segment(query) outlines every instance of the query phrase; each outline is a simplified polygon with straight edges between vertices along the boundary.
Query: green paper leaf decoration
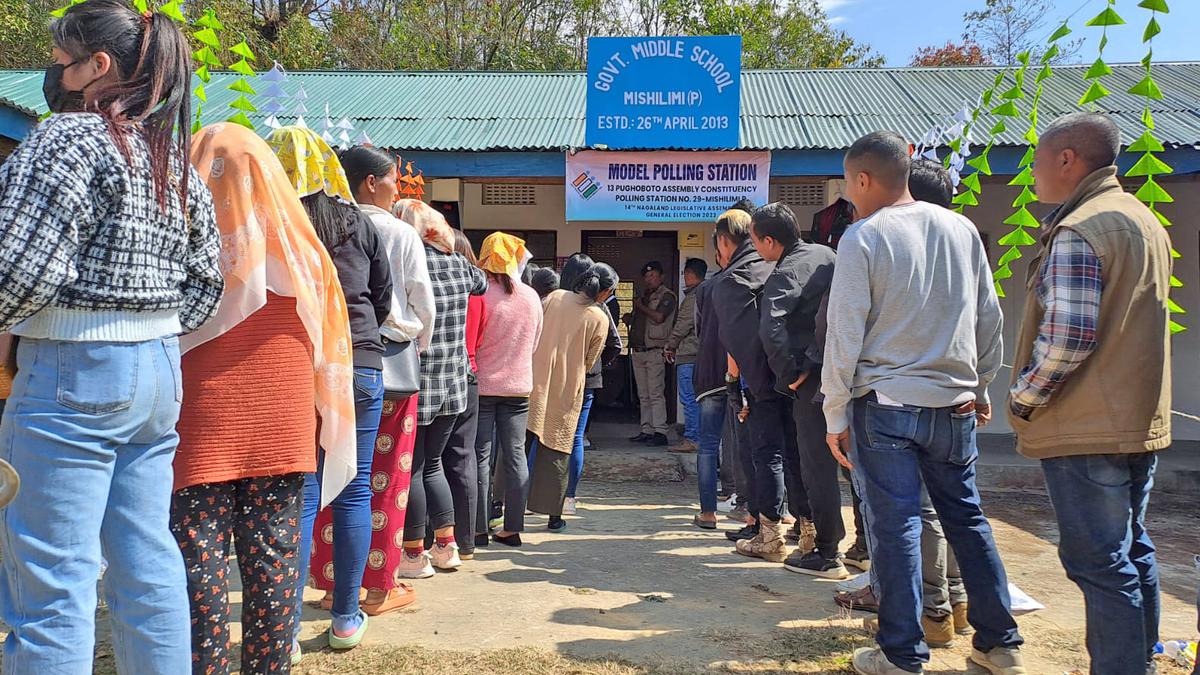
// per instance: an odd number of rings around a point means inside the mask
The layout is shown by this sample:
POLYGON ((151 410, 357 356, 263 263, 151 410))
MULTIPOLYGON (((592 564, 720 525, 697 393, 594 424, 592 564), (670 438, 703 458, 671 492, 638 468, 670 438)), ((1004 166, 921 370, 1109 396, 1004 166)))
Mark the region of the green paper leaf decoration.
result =
POLYGON ((1127 151, 1132 153, 1139 152, 1163 152, 1165 149, 1164 145, 1154 137, 1150 130, 1146 130, 1138 139, 1128 146, 1127 151))
POLYGON ((205 84, 211 82, 212 77, 210 72, 208 66, 202 65, 195 71, 195 75, 205 84))
POLYGON ((1027 187, 1035 185, 1035 181, 1033 177, 1031 168, 1027 165, 1022 171, 1009 182, 1009 185, 1016 186, 1025 186, 1027 187))
POLYGON ((1170 312, 1176 314, 1187 314, 1186 310, 1185 310, 1175 302, 1172 299, 1168 298, 1168 307, 1170 312))
POLYGON ((1140 201, 1148 203, 1174 203, 1174 198, 1154 180, 1153 176, 1149 176, 1145 182, 1135 195, 1140 201))
POLYGON ((254 130, 254 126, 250 119, 246 116, 244 112, 240 112, 227 119, 228 122, 238 124, 247 128, 253 131, 254 130))
POLYGON ((961 180, 961 184, 968 188, 971 192, 980 193, 981 191, 981 183, 979 173, 972 173, 961 180))
POLYGON ((1046 43, 1054 43, 1066 36, 1071 34, 1072 31, 1065 21, 1051 36, 1046 43))
POLYGON ((1168 228, 1172 226, 1172 222, 1163 214, 1159 211, 1151 204, 1150 210, 1155 216, 1163 227, 1168 228))
POLYGON ((1103 34, 1099 46, 1099 50, 1102 54, 1107 46, 1108 42, 1107 34, 1103 34))
POLYGON ((979 172, 989 176, 993 175, 988 158, 987 151, 977 157, 967 161, 967 165, 973 167, 979 172))
POLYGON ((1097 80, 1093 80, 1091 85, 1087 91, 1079 101, 1078 105, 1083 106, 1096 101, 1109 95, 1111 93, 1097 80))
POLYGON ((1145 29, 1143 35, 1143 42, 1146 43, 1150 42, 1154 37, 1161 33, 1161 27, 1154 16, 1152 16, 1145 29))
POLYGON ((1167 0, 1142 0, 1137 6, 1155 12, 1160 12, 1165 14, 1170 12, 1167 0))
POLYGON ((1010 117, 1018 117, 1020 114, 1015 102, 1010 100, 1002 104, 991 110, 992 115, 996 115, 1010 117))
POLYGON ((186 23, 186 19, 179 5, 178 0, 171 0, 171 1, 159 7, 157 11, 162 13, 179 23, 186 23))
POLYGON ((1155 124, 1151 110, 1147 106, 1143 111, 1141 119, 1144 125, 1150 130, 1155 130, 1155 124))
POLYGON ((1018 84, 1001 95, 1002 98, 1010 100, 1017 100, 1025 98, 1025 93, 1020 84, 1018 84))
POLYGON ((965 190, 953 198, 951 202, 953 204, 961 206, 978 206, 979 204, 978 198, 974 192, 970 190, 965 190))
POLYGON ((1013 277, 1013 273, 1007 265, 1000 265, 993 274, 994 280, 999 281, 1013 277))
MULTIPOLYGON (((949 144, 950 149, 955 153, 961 152, 962 142, 962 138, 954 138, 949 144)), ((947 157, 947 161, 949 161, 949 157, 947 157)))
MULTIPOLYGON (((62 18, 68 10, 72 7, 85 1, 86 0, 71 0, 68 4, 51 12, 50 15, 54 18, 62 18)), ((144 9, 140 11, 145 11, 144 9)))
POLYGON ((1023 257, 1023 255, 1019 248, 1020 247, 1013 246, 1006 251, 1001 257, 998 262, 998 266, 1008 266, 1010 263, 1023 257))
POLYGON ((1019 169, 1031 166, 1034 160, 1035 154, 1035 147, 1033 143, 1026 150, 1018 164, 1019 169))
POLYGON ((1028 186, 1025 186, 1019 196, 1014 201, 1011 205, 1015 208, 1024 208, 1029 204, 1037 202, 1038 198, 1028 186))
POLYGON ((995 76, 994 81, 993 89, 998 87, 1002 84, 1007 73, 1008 72, 1003 70, 995 76))
POLYGON ((989 133, 994 136, 998 135, 1008 130, 1003 120, 1000 120, 992 127, 989 133))
POLYGON ((1164 162, 1158 159, 1154 154, 1147 152, 1139 159, 1137 163, 1126 172, 1126 177, 1134 177, 1151 176, 1169 174, 1173 173, 1173 168, 1164 162))
POLYGON ((1005 298, 1006 296, 1004 291, 1000 282, 996 281, 994 284, 995 291, 998 298, 1005 298))
POLYGON ((234 84, 228 86, 228 89, 237 92, 249 95, 256 95, 257 93, 247 81, 243 78, 239 78, 234 84))
POLYGON ((133 4, 136 10, 140 13, 145 13, 149 8, 147 0, 134 0, 133 4))
POLYGON ((245 40, 243 40, 230 49, 231 52, 248 60, 255 61, 256 57, 249 47, 245 40))
POLYGON ((210 29, 216 31, 224 30, 224 26, 217 17, 214 10, 210 9, 205 11, 204 15, 196 20, 196 25, 201 27, 210 29))
POLYGON ((1171 255, 1173 259, 1180 259, 1182 258, 1182 254, 1180 253, 1172 247, 1171 250, 1171 255))
POLYGON ((210 28, 203 28, 193 33, 193 37, 202 43, 214 49, 220 49, 220 42, 215 31, 210 28))
POLYGON ((229 107, 247 112, 256 112, 257 108, 243 95, 237 98, 236 100, 229 104, 229 107))
POLYGON ((198 99, 203 102, 207 102, 207 98, 205 89, 202 85, 198 85, 193 91, 194 96, 198 99))
POLYGON ((1017 54, 1016 59, 1024 66, 1028 66, 1030 62, 1031 54, 1031 50, 1027 50, 1017 54))
POLYGON ((196 135, 201 131, 202 127, 199 118, 192 122, 191 130, 191 134, 196 135))
POLYGON ((1170 278, 1170 286, 1173 288, 1180 288, 1184 287, 1183 282, 1179 280, 1176 276, 1172 275, 1170 278))
POLYGON ((1142 58, 1140 62, 1144 70, 1149 74, 1151 70, 1153 54, 1151 49, 1146 56, 1142 58))
POLYGON ((1112 68, 1105 63, 1102 58, 1098 58, 1089 69, 1084 76, 1084 79, 1096 79, 1110 74, 1113 72, 1112 68))
POLYGON ((229 67, 231 70, 248 77, 251 77, 255 75, 254 71, 245 58, 243 58, 229 67))
POLYGON ((1127 92, 1133 95, 1145 97, 1156 100, 1162 100, 1164 95, 1152 76, 1148 75, 1127 92))
POLYGON ((1052 44, 1049 50, 1043 53, 1040 59, 1041 64, 1047 65, 1062 52, 1060 48, 1057 44, 1052 44))
POLYGON ((1172 320, 1170 323, 1170 330, 1173 335, 1185 332, 1187 328, 1176 322, 1172 320))
POLYGON ((994 96, 994 89, 988 89, 983 93, 981 101, 981 106, 984 107, 989 106, 994 96))
POLYGON ((1036 229, 1040 227, 1040 224, 1036 218, 1023 204, 1019 209, 1002 222, 1006 224, 1022 228, 1026 227, 1036 229))
POLYGON ((1091 27, 1105 27, 1125 24, 1125 22, 1115 10, 1109 5, 1105 10, 1089 21, 1085 25, 1091 27))
POLYGON ((205 46, 193 54, 193 59, 202 64, 215 68, 219 68, 223 65, 220 60, 209 46, 205 46))
POLYGON ((1027 130, 1023 137, 1026 142, 1030 144, 1031 147, 1036 145, 1038 141, 1037 125, 1035 121, 1027 130))
POLYGON ((1035 78, 1035 82, 1040 86, 1043 82, 1051 77, 1053 73, 1051 67, 1047 63, 1041 70, 1035 78))
POLYGON ((998 244, 1005 246, 1029 246, 1036 243, 1036 239, 1026 232, 1024 228, 1018 227, 1011 232, 998 240, 998 244))

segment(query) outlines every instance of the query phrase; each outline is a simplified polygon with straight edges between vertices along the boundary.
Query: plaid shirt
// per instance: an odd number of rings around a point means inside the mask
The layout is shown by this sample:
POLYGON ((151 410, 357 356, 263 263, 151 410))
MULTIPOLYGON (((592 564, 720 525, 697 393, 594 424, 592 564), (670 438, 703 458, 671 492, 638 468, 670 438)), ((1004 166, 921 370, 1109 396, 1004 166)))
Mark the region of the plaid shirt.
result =
POLYGON ((1029 365, 1021 372, 1011 390, 1010 407, 1015 415, 1026 418, 1037 408, 1047 405, 1053 393, 1071 373, 1083 363, 1097 347, 1097 327, 1103 283, 1101 261, 1084 238, 1073 230, 1063 229, 1053 240, 1049 254, 1043 264, 1036 289, 1037 299, 1045 310, 1029 365))
POLYGON ((435 300, 435 318, 433 334, 429 347, 420 355, 421 366, 420 389, 418 397, 418 425, 429 425, 435 417, 463 413, 467 404, 467 374, 469 365, 465 345, 465 329, 469 295, 481 295, 487 290, 487 282, 482 270, 470 264, 461 254, 446 254, 426 244, 426 258, 435 300))

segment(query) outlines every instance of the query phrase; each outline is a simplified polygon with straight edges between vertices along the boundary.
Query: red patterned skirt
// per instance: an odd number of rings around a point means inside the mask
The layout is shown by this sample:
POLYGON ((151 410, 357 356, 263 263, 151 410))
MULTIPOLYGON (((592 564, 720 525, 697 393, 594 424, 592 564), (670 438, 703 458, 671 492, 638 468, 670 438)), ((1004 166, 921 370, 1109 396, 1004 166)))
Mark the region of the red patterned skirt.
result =
MULTIPOLYGON (((387 591, 396 587, 401 581, 394 576, 402 554, 404 527, 409 490, 416 429, 417 393, 404 400, 385 400, 373 458, 371 482, 372 536, 362 587, 370 590, 387 591)), ((318 515, 315 528, 314 552, 311 565, 311 577, 318 589, 333 590, 333 526, 331 509, 325 508, 318 515)))

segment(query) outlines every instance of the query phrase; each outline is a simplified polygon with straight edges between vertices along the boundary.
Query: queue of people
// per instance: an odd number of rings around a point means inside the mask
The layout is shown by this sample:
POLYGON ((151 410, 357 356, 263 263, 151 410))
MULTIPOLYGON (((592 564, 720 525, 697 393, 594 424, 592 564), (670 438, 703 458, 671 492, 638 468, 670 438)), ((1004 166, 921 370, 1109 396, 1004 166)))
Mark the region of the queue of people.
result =
MULTIPOLYGON (((582 472, 587 418, 604 368, 622 349, 613 297, 620 280, 613 267, 576 253, 560 272, 532 266, 524 240, 498 231, 478 251, 430 205, 398 198, 395 157, 365 145, 337 153, 306 127, 282 127, 265 140, 234 124, 216 124, 191 135, 188 42, 169 17, 112 0, 92 0, 71 6, 52 27, 53 59, 44 87, 52 112, 0 169, 0 327, 17 338, 15 376, 0 427, 0 455, 22 475, 23 487, 0 521, 0 616, 8 626, 4 672, 91 673, 101 559, 119 672, 227 674, 232 669, 228 558, 234 550, 242 583, 241 672, 279 674, 304 658, 297 640, 305 585, 324 590, 333 649, 357 647, 374 617, 408 607, 419 597, 415 581, 469 564, 481 546, 522 546, 526 511, 548 515, 550 532, 565 530, 582 472)), ((666 447, 665 366, 675 362, 686 424, 677 452, 698 452, 700 529, 715 530, 721 502, 736 501, 746 527, 728 534, 738 552, 806 575, 845 580, 848 565, 870 572, 871 585, 837 598, 849 608, 874 610, 877 647, 857 649, 851 664, 860 675, 920 674, 933 648, 972 634, 971 662, 996 675, 1025 673, 1004 567, 976 485, 976 429, 993 419, 988 387, 1002 366, 1002 318, 982 241, 971 221, 946 209, 953 188, 940 165, 912 161, 904 138, 879 131, 857 141, 845 156, 847 195, 858 217, 833 249, 807 241, 786 204, 736 204, 716 221, 712 236, 720 271, 709 277, 704 261, 687 260, 683 302, 665 285, 661 263, 643 266, 644 291, 626 317, 641 411, 637 442, 666 447), (845 552, 838 465, 851 476, 857 538, 845 552)), ((1120 135, 1102 115, 1077 113, 1050 124, 1038 145, 1034 173, 1041 199, 1058 204, 1033 265, 1007 408, 1023 454, 1041 461, 1060 529, 1060 558, 1086 599, 1089 652, 1095 674, 1148 672, 1158 634, 1158 572, 1145 517, 1158 451, 1170 445, 1169 240, 1152 213, 1122 189, 1115 176, 1120 135)))

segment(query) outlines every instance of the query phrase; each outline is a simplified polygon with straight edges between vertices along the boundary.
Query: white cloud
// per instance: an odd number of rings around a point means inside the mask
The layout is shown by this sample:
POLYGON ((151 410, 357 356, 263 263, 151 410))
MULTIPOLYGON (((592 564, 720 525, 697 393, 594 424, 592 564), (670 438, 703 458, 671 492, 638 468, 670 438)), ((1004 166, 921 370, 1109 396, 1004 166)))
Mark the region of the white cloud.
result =
POLYGON ((836 12, 856 2, 858 0, 818 0, 818 3, 826 14, 831 24, 836 25, 845 22, 847 17, 836 12))

